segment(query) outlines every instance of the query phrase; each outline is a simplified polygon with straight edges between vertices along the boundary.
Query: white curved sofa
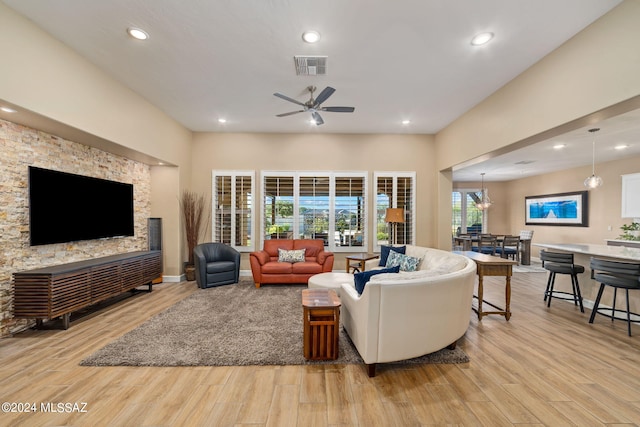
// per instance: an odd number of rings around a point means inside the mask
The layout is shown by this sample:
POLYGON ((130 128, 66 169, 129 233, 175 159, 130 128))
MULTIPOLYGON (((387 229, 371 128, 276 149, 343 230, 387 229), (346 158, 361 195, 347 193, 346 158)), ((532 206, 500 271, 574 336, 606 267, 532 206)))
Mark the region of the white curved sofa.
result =
MULTIPOLYGON (((341 284, 341 299, 342 303, 341 318, 344 328, 367 366, 369 376, 374 376, 376 364, 409 359, 431 353, 447 347, 454 348, 458 339, 464 335, 469 325, 476 272, 476 263, 469 258, 442 250, 407 245, 406 255, 422 258, 416 272, 385 273, 374 275, 359 296, 352 282, 341 284)), ((366 271, 377 268, 378 259, 366 262, 366 271)))

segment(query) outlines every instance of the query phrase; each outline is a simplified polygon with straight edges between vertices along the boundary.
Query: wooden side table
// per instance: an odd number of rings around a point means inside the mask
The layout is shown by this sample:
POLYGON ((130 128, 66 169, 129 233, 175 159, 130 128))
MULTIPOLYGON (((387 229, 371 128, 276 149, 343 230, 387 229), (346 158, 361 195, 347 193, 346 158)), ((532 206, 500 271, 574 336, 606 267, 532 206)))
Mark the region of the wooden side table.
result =
POLYGON ((510 306, 511 290, 510 279, 512 275, 512 266, 518 263, 515 261, 471 251, 454 251, 452 252, 466 256, 474 260, 477 266, 478 284, 478 296, 473 295, 478 301, 478 309, 473 309, 477 314, 480 321, 484 315, 493 314, 503 315, 508 322, 511 316, 510 306), (494 304, 484 300, 483 291, 483 280, 484 276, 505 276, 505 305, 504 309, 494 304), (496 311, 483 311, 483 303, 488 305, 496 309, 496 311))
POLYGON ((357 254, 348 255, 345 257, 346 261, 346 273, 356 272, 365 271, 365 262, 369 260, 379 258, 379 256, 374 254, 368 254, 361 253, 357 254), (354 265, 351 261, 355 261, 354 265))
POLYGON ((338 358, 339 348, 339 322, 341 302, 334 290, 313 288, 315 289, 306 289, 302 291, 302 300, 304 321, 303 326, 303 347, 304 357, 309 360, 332 360, 338 358))

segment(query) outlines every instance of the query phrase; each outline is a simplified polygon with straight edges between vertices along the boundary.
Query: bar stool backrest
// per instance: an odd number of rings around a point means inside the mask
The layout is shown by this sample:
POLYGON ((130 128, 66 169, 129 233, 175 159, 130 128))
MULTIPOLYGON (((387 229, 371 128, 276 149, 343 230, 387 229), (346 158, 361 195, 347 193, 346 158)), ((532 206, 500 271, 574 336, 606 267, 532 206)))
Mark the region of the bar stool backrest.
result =
POLYGON ((574 265, 574 254, 570 253, 549 252, 545 250, 540 250, 540 258, 542 262, 543 268, 546 262, 558 264, 567 264, 574 265))
MULTIPOLYGON (((590 264, 591 270, 591 277, 594 278, 596 273, 606 273, 631 279, 637 276, 640 280, 640 263, 633 263, 607 260, 596 258, 591 258, 590 264)), ((639 286, 640 288, 640 282, 638 282, 639 286)))

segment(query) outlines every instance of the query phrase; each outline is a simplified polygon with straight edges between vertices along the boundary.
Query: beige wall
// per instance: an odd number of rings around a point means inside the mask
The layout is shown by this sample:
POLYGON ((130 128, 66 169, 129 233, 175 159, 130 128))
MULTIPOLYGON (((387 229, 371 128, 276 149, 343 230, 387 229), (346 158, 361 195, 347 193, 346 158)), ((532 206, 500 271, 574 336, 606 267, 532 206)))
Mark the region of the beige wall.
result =
MULTIPOLYGON (((262 170, 365 171, 369 172, 370 196, 373 190, 371 186, 374 171, 416 171, 417 210, 416 244, 431 246, 435 241, 435 224, 437 189, 437 175, 434 165, 435 156, 433 138, 425 135, 364 135, 342 134, 234 134, 195 133, 193 142, 192 181, 194 190, 211 195, 211 173, 212 169, 233 170, 255 170, 257 184, 262 170)), ((343 269, 344 257, 338 255, 335 269, 343 269)), ((247 254, 243 254, 242 269, 249 269, 247 254)), ((260 185, 255 185, 258 193, 256 200, 260 200, 260 185)), ((373 205, 369 204, 369 211, 373 213, 373 205)), ((368 231, 372 226, 371 221, 367 226, 368 231)))
POLYGON ((11 277, 14 272, 115 254, 147 249, 147 219, 150 215, 150 201, 151 183, 149 166, 51 135, 31 128, 0 120, 0 288, 0 337, 21 329, 34 322, 13 318, 11 277), (130 237, 102 239, 34 246, 29 245, 28 166, 34 166, 132 184, 134 191, 134 236, 130 237))
MULTIPOLYGON (((506 183, 506 207, 511 228, 523 228, 534 230, 534 242, 545 243, 581 243, 606 244, 604 239, 615 239, 622 233, 620 226, 632 220, 627 218, 621 218, 621 175, 640 172, 640 157, 635 157, 622 160, 596 164, 596 173, 603 178, 604 183, 602 187, 589 191, 589 227, 539 226, 525 226, 524 196, 551 194, 586 190, 583 184, 584 179, 591 175, 591 167, 589 166, 513 181, 506 183)), ((538 248, 533 247, 532 256, 537 257, 539 252, 538 248)))
MULTIPOLYGON (((177 166, 176 171, 166 173, 152 183, 152 215, 164 218, 165 238, 165 274, 175 275, 180 273, 178 267, 183 243, 180 235, 172 231, 180 229, 176 194, 183 188, 188 188, 191 168, 190 161, 191 132, 176 122, 136 93, 114 80, 107 74, 0 2, 0 49, 4 66, 0 67, 0 99, 50 120, 52 132, 57 135, 69 133, 69 128, 77 129, 130 150, 148 155, 177 166)), ((80 143, 91 145, 93 141, 75 140, 80 143)))
MULTIPOLYGON (((525 229, 534 231, 534 243, 581 243, 606 244, 605 239, 616 239, 622 232, 619 227, 632 220, 621 216, 621 198, 622 184, 621 175, 640 172, 640 157, 636 156, 622 160, 596 163, 596 173, 604 179, 604 186, 589 192, 589 227, 525 225, 525 196, 531 196, 581 191, 587 190, 583 185, 584 179, 591 175, 591 165, 507 182, 484 182, 494 203, 488 212, 488 232, 495 234, 513 234, 525 229)), ((454 189, 480 189, 481 182, 460 182, 453 185, 454 189)), ((538 257, 539 249, 533 246, 532 257, 538 257)))
MULTIPOLYGON (((452 185, 450 168, 478 156, 528 140, 543 132, 640 94, 640 51, 636 48, 640 35, 640 0, 625 0, 621 5, 454 122, 435 137, 418 135, 221 134, 201 133, 194 135, 158 109, 16 13, 0 3, 0 48, 5 66, 0 67, 0 99, 43 116, 64 126, 78 129, 131 150, 161 159, 176 167, 151 167, 150 214, 164 219, 165 274, 179 274, 184 253, 178 199, 181 189, 211 192, 211 169, 300 170, 367 170, 372 178, 372 171, 413 170, 417 171, 417 244, 447 248, 450 243, 450 192, 452 185)), ((518 199, 531 192, 548 192, 558 181, 550 177, 542 191, 517 182, 489 187, 497 208, 508 199, 510 205, 500 219, 498 212, 490 219, 490 230, 508 222, 510 231, 520 229, 522 222, 518 199)), ((592 215, 606 215, 613 204, 603 203, 593 196, 592 215)), ((577 170, 580 183, 586 174, 577 170)), ((604 194, 611 179, 605 178, 604 194)), ((545 237, 542 230, 535 240, 545 237)), ((601 232, 602 224, 592 226, 601 232)))
MULTIPOLYGON (((640 0, 627 0, 570 40, 455 121, 436 136, 438 169, 443 171, 457 165, 523 141, 534 142, 537 135, 624 101, 640 94, 640 51, 636 45, 640 37, 640 0)), ((439 230, 439 235, 446 236, 446 230, 439 230)), ((598 121, 598 114, 589 120, 598 121)), ((576 126, 584 126, 589 123, 576 123, 576 126)))

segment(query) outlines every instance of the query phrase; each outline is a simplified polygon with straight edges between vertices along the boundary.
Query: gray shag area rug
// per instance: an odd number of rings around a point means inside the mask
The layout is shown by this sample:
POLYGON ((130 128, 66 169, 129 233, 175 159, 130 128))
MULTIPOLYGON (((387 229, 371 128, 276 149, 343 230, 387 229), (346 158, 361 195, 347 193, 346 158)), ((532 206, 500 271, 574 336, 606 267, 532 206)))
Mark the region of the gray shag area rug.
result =
MULTIPOLYGON (((93 354, 80 363, 85 366, 229 366, 254 365, 346 364, 358 364, 363 362, 344 330, 340 328, 339 347, 339 359, 329 361, 307 361, 303 355, 303 314, 300 295, 305 285, 265 285, 257 290, 250 279, 242 278, 238 284, 199 290, 93 354)), ((447 364, 469 362, 468 357, 460 348, 452 350, 444 349, 434 353, 398 363, 434 363, 447 364)))

